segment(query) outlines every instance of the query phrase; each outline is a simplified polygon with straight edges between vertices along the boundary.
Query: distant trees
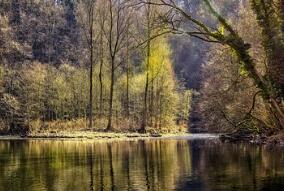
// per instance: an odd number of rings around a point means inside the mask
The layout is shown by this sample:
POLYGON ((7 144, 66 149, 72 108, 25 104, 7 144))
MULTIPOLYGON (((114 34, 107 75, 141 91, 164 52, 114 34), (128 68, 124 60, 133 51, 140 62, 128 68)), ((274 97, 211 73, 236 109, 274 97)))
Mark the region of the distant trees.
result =
POLYGON ((13 29, 9 24, 9 17, 6 15, 0 15, 0 54, 1 64, 3 65, 10 64, 8 65, 13 65, 17 62, 21 62, 26 59, 30 59, 29 51, 30 51, 29 47, 25 44, 21 43, 17 40, 13 34, 13 29))
POLYGON ((50 66, 37 63, 30 63, 22 66, 16 70, 7 69, 7 70, 4 74, 4 84, 6 91, 8 91, 20 101, 27 114, 27 120, 30 121, 39 119, 49 121, 47 120, 52 120, 70 118, 84 117, 86 110, 81 108, 86 108, 87 104, 87 85, 85 81, 87 78, 87 72, 66 64, 62 65, 57 69, 50 66), (84 95, 80 95, 83 91, 84 95))
POLYGON ((10 23, 13 25, 20 25, 21 23, 20 7, 20 4, 19 0, 12 0, 11 3, 11 12, 10 23))

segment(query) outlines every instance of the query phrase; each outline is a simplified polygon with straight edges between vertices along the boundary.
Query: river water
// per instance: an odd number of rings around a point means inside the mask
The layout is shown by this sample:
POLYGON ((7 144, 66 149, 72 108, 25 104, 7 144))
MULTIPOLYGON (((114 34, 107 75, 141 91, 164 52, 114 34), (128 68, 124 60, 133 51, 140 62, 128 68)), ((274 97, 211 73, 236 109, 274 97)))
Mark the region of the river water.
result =
POLYGON ((166 139, 96 141, 74 141, 34 140, 0 140, 0 191, 67 191, 110 190, 125 191, 129 190, 154 191, 182 190, 195 191, 199 190, 212 191, 234 190, 255 191, 284 191, 284 150, 280 148, 267 148, 263 146, 256 146, 245 144, 229 144, 220 142, 212 136, 192 136, 166 139))

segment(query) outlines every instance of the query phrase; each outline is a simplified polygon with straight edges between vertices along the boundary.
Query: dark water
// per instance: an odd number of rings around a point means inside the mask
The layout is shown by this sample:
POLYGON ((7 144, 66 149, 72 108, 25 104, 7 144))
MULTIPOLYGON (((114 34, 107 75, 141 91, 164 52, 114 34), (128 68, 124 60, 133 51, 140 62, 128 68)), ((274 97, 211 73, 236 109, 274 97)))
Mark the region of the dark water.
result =
POLYGON ((68 141, 4 140, 0 141, 0 191, 68 191, 109 190, 125 191, 130 190, 153 191, 182 190, 193 191, 197 190, 214 191, 233 190, 256 191, 269 191, 284 190, 284 150, 277 148, 269 148, 246 145, 223 144, 216 140, 187 140, 180 139, 176 140, 162 140, 95 142, 68 141))

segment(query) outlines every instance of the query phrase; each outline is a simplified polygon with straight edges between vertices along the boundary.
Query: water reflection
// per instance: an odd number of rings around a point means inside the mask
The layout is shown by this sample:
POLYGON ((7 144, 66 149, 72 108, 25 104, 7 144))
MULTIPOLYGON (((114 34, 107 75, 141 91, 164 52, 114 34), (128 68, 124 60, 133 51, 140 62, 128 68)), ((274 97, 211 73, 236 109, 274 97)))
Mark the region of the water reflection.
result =
POLYGON ((117 190, 121 191, 128 190, 164 191, 171 190, 246 190, 281 190, 284 185, 284 151, 280 149, 270 149, 248 145, 240 145, 222 144, 215 140, 163 140, 92 142, 60 141, 7 141, 0 141, 0 190, 50 191, 91 190, 117 190))

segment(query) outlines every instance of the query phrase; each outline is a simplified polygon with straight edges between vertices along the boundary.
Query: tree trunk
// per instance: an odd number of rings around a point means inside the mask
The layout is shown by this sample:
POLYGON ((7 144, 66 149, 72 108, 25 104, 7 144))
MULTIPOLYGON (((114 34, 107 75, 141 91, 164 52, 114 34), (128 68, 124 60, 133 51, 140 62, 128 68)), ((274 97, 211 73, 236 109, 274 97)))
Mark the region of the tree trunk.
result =
POLYGON ((273 109, 274 114, 275 118, 278 123, 278 126, 282 129, 284 129, 284 113, 279 104, 275 99, 270 99, 271 104, 270 104, 272 109, 273 109))
POLYGON ((91 19, 89 32, 90 34, 90 42, 89 40, 90 46, 90 67, 89 84, 90 82, 89 91, 89 129, 92 129, 93 125, 93 44, 93 21, 94 23, 93 18, 93 7, 90 14, 91 19))
POLYGON ((279 0, 280 15, 281 19, 281 28, 283 34, 284 32, 284 0, 279 0))
POLYGON ((283 41, 284 29, 284 0, 278 0, 277 4, 273 1, 252 0, 251 1, 252 8, 257 17, 258 23, 262 30, 262 43, 266 52, 267 56, 267 69, 268 69, 266 77, 270 84, 272 90, 274 94, 273 97, 284 99, 284 64, 283 66, 284 58, 284 45, 283 41))
POLYGON ((100 42, 101 49, 100 52, 100 62, 99 77, 100 90, 100 94, 99 99, 100 99, 99 108, 100 109, 99 113, 99 117, 101 118, 103 113, 103 82, 102 75, 103 59, 103 40, 102 36, 103 37, 101 33, 100 42))
MULTIPOLYGON (((128 120, 130 115, 129 106, 129 86, 130 70, 130 63, 129 46, 129 29, 127 29, 126 36, 127 43, 126 52, 126 106, 125 104, 126 110, 126 117, 128 120)), ((129 27, 129 20, 127 26, 129 27)))
POLYGON ((107 129, 105 130, 110 131, 112 130, 112 124, 113 108, 113 100, 114 84, 114 72, 115 68, 114 64, 115 60, 114 62, 114 57, 112 57, 111 64, 111 82, 110 89, 109 104, 109 109, 108 122, 107 129))
POLYGON ((147 111, 148 109, 147 104, 148 106, 147 102, 148 94, 149 78, 148 69, 147 71, 146 78, 145 87, 144 94, 143 109, 143 113, 141 127, 139 131, 140 133, 144 133, 146 132, 147 118, 147 111))
POLYGON ((149 110, 150 116, 149 115, 150 123, 149 125, 152 127, 153 125, 153 119, 155 116, 155 111, 156 113, 155 109, 157 108, 154 108, 154 81, 153 76, 151 80, 150 91, 150 98, 149 102, 150 102, 149 110))
POLYGON ((126 59, 127 57, 126 64, 126 116, 128 120, 130 115, 129 106, 129 85, 130 69, 129 53, 129 46, 128 37, 128 33, 127 35, 127 46, 126 59))
POLYGON ((239 59, 243 62, 245 67, 249 74, 249 78, 250 76, 254 81, 257 87, 262 90, 262 95, 263 101, 271 107, 274 114, 275 115, 270 118, 273 119, 273 124, 277 124, 276 128, 283 129, 284 127, 284 113, 281 107, 281 102, 284 98, 280 98, 280 101, 276 101, 278 98, 279 94, 277 94, 277 88, 273 87, 271 84, 270 79, 267 80, 258 75, 258 74, 255 68, 255 64, 248 52, 248 49, 244 47, 246 46, 242 40, 240 41, 235 41, 236 44, 232 44, 230 45, 238 54, 239 59))
POLYGON ((147 17, 147 40, 148 38, 147 45, 147 54, 146 71, 146 75, 145 88, 144 93, 143 108, 142 121, 141 126, 139 130, 140 133, 146 133, 147 119, 148 104, 147 102, 148 96, 149 78, 149 71, 150 59, 151 47, 151 43, 150 39, 151 37, 150 20, 150 10, 151 6, 152 5, 148 4, 147 17))

